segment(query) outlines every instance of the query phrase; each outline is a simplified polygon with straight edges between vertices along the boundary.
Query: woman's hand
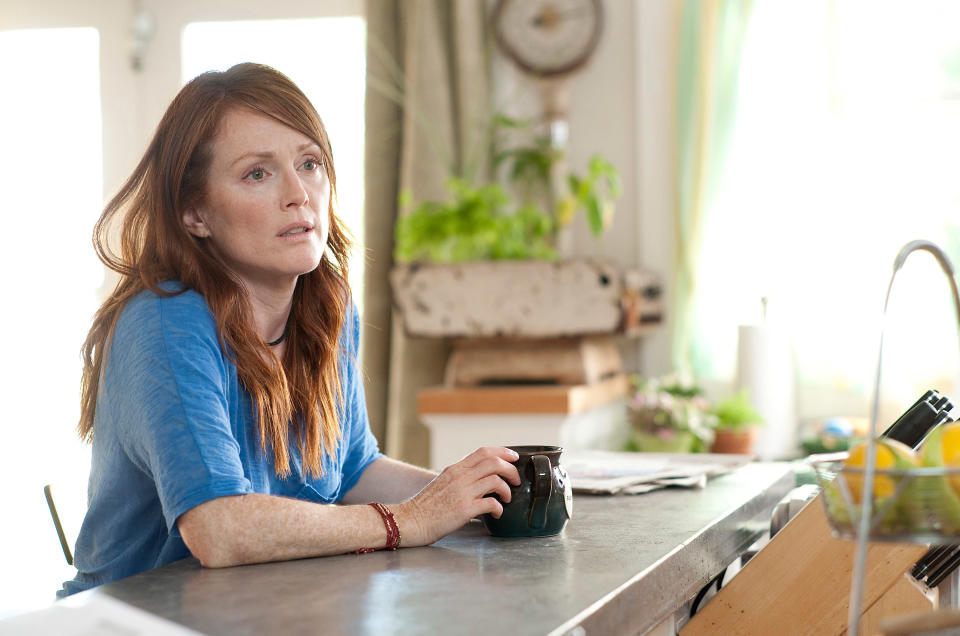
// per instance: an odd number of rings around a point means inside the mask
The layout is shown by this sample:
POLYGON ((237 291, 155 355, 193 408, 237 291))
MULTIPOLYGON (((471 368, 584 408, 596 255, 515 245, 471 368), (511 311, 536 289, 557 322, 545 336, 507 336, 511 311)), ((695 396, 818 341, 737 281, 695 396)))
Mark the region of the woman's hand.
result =
POLYGON ((457 463, 447 467, 413 498, 394 507, 396 517, 401 533, 403 546, 408 547, 430 544, 462 526, 474 517, 488 513, 499 519, 503 509, 497 498, 484 496, 494 492, 505 502, 509 502, 511 497, 509 484, 520 485, 520 477, 516 467, 511 463, 519 459, 516 452, 504 447, 484 447, 475 451, 457 463))

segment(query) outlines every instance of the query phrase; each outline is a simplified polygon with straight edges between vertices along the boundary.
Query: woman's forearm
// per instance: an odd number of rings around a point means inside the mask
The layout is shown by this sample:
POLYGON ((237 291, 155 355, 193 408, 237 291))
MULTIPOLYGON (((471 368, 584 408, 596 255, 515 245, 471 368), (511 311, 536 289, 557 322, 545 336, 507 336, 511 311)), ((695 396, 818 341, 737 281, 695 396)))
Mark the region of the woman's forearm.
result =
POLYGON ((379 548, 386 543, 386 527, 377 511, 367 505, 347 506, 326 505, 265 494, 250 494, 218 498, 204 503, 181 515, 177 524, 186 545, 205 567, 219 567, 347 553, 365 547, 379 548))
POLYGON ((344 503, 361 505, 326 505, 271 495, 255 494, 222 497, 205 502, 181 515, 177 522, 183 541, 205 567, 219 567, 347 553, 362 548, 379 548, 387 543, 387 527, 379 512, 365 503, 373 501, 388 503, 400 532, 401 546, 408 547, 430 544, 477 516, 488 512, 498 518, 503 510, 499 500, 486 494, 496 493, 502 501, 509 502, 511 495, 509 484, 518 485, 521 481, 513 463, 518 457, 514 451, 500 447, 486 447, 478 450, 438 474, 385 458, 372 463, 344 499, 344 503))
POLYGON ((375 501, 387 504, 394 504, 406 501, 418 493, 437 476, 437 473, 387 457, 380 457, 366 468, 355 486, 343 496, 342 503, 349 504, 361 504, 375 501))

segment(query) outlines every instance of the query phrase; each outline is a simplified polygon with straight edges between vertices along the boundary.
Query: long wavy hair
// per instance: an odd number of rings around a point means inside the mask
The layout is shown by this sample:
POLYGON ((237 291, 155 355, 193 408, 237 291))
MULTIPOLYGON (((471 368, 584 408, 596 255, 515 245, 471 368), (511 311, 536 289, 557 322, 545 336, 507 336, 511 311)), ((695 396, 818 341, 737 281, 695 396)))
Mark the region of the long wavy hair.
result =
POLYGON ((322 121, 308 99, 289 78, 268 66, 244 63, 223 72, 206 72, 185 85, 169 106, 137 168, 105 208, 94 229, 93 242, 101 262, 121 276, 116 287, 97 312, 82 350, 83 364, 79 434, 83 441, 92 441, 98 392, 113 332, 125 304, 144 288, 162 297, 176 294, 159 287, 163 281, 177 280, 204 297, 215 319, 223 349, 237 365, 239 379, 255 403, 261 449, 273 455, 276 472, 282 477, 290 474, 291 423, 307 475, 321 476, 324 451, 333 457, 342 437, 337 409, 343 393, 339 372, 340 334, 351 304, 347 279, 350 236, 334 212, 336 179, 330 143, 322 121), (311 138, 320 148, 331 186, 328 246, 318 268, 299 277, 294 293, 283 360, 279 360, 255 332, 251 306, 243 284, 206 243, 188 232, 183 221, 183 210, 203 203, 215 137, 225 114, 232 108, 248 108, 268 116, 311 138), (119 245, 119 254, 110 245, 111 239, 119 245))

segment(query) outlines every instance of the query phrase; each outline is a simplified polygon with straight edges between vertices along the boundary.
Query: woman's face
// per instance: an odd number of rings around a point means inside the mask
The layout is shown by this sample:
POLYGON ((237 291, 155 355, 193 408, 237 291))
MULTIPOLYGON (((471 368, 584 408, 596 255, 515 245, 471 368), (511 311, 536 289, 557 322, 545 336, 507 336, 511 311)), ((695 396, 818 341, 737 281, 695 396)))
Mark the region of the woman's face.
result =
POLYGON ((263 114, 244 108, 234 108, 225 115, 213 144, 213 152, 203 204, 184 213, 186 228, 195 236, 206 238, 228 266, 247 284, 255 287, 289 285, 300 275, 314 270, 319 264, 325 250, 329 227, 328 209, 330 196, 330 184, 319 148, 309 137, 263 114))

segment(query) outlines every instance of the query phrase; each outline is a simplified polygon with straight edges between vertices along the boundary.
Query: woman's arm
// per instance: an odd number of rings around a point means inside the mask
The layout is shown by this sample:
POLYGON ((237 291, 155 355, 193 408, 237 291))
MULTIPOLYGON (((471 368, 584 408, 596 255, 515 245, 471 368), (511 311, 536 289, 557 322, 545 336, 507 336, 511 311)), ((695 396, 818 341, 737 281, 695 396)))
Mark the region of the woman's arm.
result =
POLYGON ((263 494, 249 494, 216 498, 199 505, 180 516, 177 522, 182 538, 193 555, 198 558, 203 566, 213 568, 345 553, 364 547, 378 547, 386 544, 386 529, 378 513, 371 506, 348 506, 323 505, 295 499, 263 494))
MULTIPOLYGON (((186 545, 205 567, 218 567, 346 553, 362 548, 379 547, 386 543, 386 528, 379 514, 368 505, 326 505, 262 494, 250 494, 217 498, 196 506, 179 517, 176 523, 186 545)), ((445 469, 412 498, 390 507, 401 533, 402 546, 410 547, 429 544, 462 526, 473 517, 487 512, 499 518, 503 507, 495 498, 484 495, 495 492, 504 501, 510 501, 509 483, 517 485, 521 482, 516 468, 511 462, 518 458, 514 451, 499 447, 488 447, 476 451, 459 462, 445 469)), ((390 460, 390 464, 380 464, 359 492, 360 482, 347 494, 351 497, 362 494, 399 495, 425 481, 428 472, 390 460), (391 475, 398 476, 398 484, 390 483, 391 475)))
POLYGON ((386 504, 393 504, 405 501, 418 493, 438 475, 437 473, 387 457, 380 457, 369 465, 363 472, 354 487, 343 495, 342 504, 361 504, 375 501, 386 504))

